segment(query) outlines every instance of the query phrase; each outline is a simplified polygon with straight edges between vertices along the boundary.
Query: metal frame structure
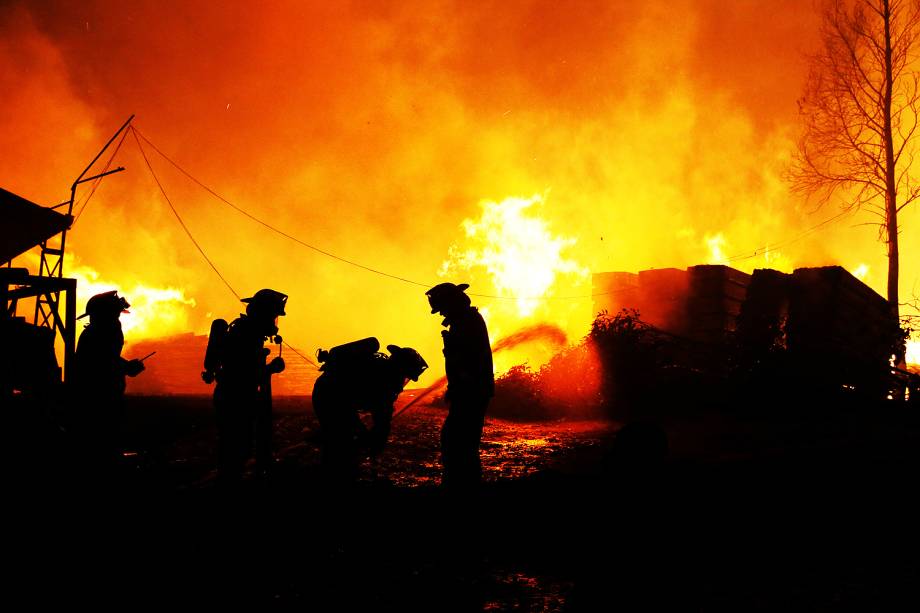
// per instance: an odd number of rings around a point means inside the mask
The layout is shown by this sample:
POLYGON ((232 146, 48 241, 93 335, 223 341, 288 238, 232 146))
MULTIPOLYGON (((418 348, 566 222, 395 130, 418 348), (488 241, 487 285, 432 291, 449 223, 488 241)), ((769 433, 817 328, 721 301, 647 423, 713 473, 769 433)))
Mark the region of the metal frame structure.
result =
MULTIPOLYGON (((40 243, 41 251, 38 277, 63 279, 64 258, 67 228, 57 236, 57 240, 52 245, 53 237, 40 243)), ((86 178, 86 174, 115 140, 128 126, 135 116, 131 115, 109 140, 72 184, 69 201, 51 208, 67 205, 67 215, 72 215, 78 185, 102 178, 108 175, 123 171, 125 167, 118 167, 86 178)), ((35 325, 56 329, 56 325, 60 320, 59 314, 60 308, 59 291, 49 291, 36 296, 34 320, 35 325)))
MULTIPOLYGON (((5 318, 15 315, 18 300, 28 298, 35 298, 34 325, 48 328, 55 334, 60 333, 64 346, 63 379, 65 383, 71 378, 76 346, 76 279, 64 277, 64 257, 68 227, 61 232, 39 243, 41 249, 38 275, 30 275, 26 269, 6 267, 0 269, 0 299, 3 305, 5 318), (61 296, 64 292, 63 318, 61 312, 61 296)), ((56 209, 66 206, 66 215, 72 216, 77 190, 80 185, 123 171, 125 167, 120 167, 87 177, 87 173, 130 123, 134 117, 133 113, 109 140, 72 184, 69 200, 49 208, 56 209)))
POLYGON ((55 305, 50 309, 43 326, 49 328, 55 333, 60 333, 64 346, 63 380, 67 382, 71 376, 76 344, 76 279, 36 275, 29 275, 27 269, 0 267, 0 299, 5 307, 7 317, 15 313, 17 300, 35 297, 37 303, 40 299, 44 304, 55 305), (63 319, 59 310, 61 292, 65 293, 63 319))

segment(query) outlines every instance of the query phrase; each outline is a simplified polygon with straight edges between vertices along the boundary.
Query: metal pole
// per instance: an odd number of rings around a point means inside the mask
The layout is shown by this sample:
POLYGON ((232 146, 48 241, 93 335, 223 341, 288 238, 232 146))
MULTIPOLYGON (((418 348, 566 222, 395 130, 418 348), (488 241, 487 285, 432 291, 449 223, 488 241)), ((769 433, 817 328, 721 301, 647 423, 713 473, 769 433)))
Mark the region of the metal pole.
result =
POLYGON ((80 183, 84 176, 102 155, 123 130, 128 126, 135 116, 133 113, 108 141, 74 182, 72 186, 71 208, 72 210, 73 197, 77 184, 80 183))

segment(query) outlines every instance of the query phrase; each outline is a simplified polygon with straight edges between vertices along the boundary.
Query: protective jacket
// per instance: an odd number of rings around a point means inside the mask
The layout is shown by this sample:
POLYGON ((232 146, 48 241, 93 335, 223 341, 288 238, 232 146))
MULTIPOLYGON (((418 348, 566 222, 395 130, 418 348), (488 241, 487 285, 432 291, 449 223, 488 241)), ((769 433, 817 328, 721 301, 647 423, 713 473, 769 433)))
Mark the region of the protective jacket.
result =
POLYGON ((75 366, 78 384, 85 397, 91 396, 117 399, 123 395, 126 387, 125 379, 130 369, 129 361, 120 356, 124 345, 124 337, 120 321, 116 319, 112 321, 90 323, 80 335, 75 358, 75 366))
POLYGON ((452 399, 459 397, 488 398, 494 396, 494 376, 491 349, 486 325, 481 315, 476 307, 468 307, 451 317, 444 320, 444 324, 449 326, 448 330, 442 331, 444 346, 445 368, 448 381, 447 398, 452 399))

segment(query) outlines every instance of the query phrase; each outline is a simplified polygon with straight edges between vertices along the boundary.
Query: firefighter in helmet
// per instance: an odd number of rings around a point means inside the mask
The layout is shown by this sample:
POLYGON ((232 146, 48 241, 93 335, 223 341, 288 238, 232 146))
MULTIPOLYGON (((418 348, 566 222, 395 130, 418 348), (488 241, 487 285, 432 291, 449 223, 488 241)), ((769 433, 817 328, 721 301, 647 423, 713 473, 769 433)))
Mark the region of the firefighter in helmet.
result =
POLYGON ((381 454, 388 439, 395 401, 409 380, 416 381, 428 366, 420 354, 412 348, 387 345, 389 355, 379 352, 379 341, 372 337, 317 352, 317 358, 322 363, 321 372, 313 387, 312 403, 321 428, 322 460, 326 475, 333 484, 349 484, 357 475, 359 455, 365 454, 374 459, 381 454), (361 418, 362 413, 369 414, 372 420, 371 428, 367 428, 361 418))
POLYGON ((75 356, 75 369, 76 391, 80 406, 79 429, 83 431, 85 441, 91 458, 105 466, 114 467, 121 456, 121 430, 123 418, 123 399, 126 386, 126 376, 135 377, 144 370, 144 363, 138 359, 128 360, 121 357, 124 341, 120 315, 128 312, 129 303, 114 290, 92 296, 88 301, 84 312, 78 319, 89 317, 89 322, 80 335, 75 356))
POLYGON ((261 289, 251 297, 240 300, 246 305, 246 312, 229 324, 222 320, 213 321, 205 362, 204 380, 209 383, 216 379, 214 398, 218 429, 218 474, 222 483, 232 484, 239 481, 255 446, 257 474, 264 475, 269 471, 272 460, 271 443, 272 422, 271 375, 282 372, 286 366, 280 354, 267 363, 270 350, 263 345, 269 339, 281 345, 277 324, 278 317, 285 315, 287 295, 271 289, 261 289))
POLYGON ((441 432, 441 447, 444 485, 456 489, 476 488, 481 480, 481 466, 479 450, 486 411, 491 398, 494 394, 494 377, 491 350, 486 324, 478 309, 472 306, 470 298, 465 294, 468 284, 442 283, 426 291, 432 314, 440 313, 444 318, 441 324, 449 329, 442 331, 447 382, 446 398, 450 407, 441 432))

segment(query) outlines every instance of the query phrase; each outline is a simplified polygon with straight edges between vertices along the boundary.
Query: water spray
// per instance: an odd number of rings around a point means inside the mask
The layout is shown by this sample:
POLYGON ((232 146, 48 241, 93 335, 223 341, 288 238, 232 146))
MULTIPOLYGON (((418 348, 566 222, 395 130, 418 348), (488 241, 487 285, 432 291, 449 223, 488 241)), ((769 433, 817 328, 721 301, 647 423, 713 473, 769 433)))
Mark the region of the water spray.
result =
MULTIPOLYGON (((502 351, 513 348, 524 343, 541 340, 547 342, 556 347, 563 347, 567 341, 567 337, 564 331, 556 325, 550 324, 535 324, 521 329, 516 332, 502 338, 492 348, 493 355, 502 351)), ((447 377, 443 376, 430 385, 405 406, 393 415, 394 419, 405 412, 421 400, 446 385, 447 377)))

